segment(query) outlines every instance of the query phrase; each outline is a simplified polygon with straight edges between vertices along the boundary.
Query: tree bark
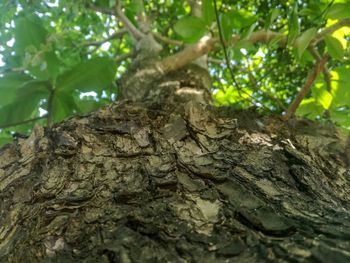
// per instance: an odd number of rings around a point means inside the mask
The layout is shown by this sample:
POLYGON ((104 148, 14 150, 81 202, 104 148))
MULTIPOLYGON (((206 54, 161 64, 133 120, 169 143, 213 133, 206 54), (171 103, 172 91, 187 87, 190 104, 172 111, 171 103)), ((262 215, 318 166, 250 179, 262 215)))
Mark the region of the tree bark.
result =
POLYGON ((349 169, 345 168, 344 139, 334 126, 310 121, 292 119, 287 124, 277 117, 263 117, 252 110, 239 112, 226 108, 217 108, 204 104, 203 100, 191 95, 200 93, 204 84, 184 70, 161 77, 147 86, 160 87, 158 94, 166 100, 147 102, 125 100, 84 116, 73 117, 50 128, 36 127, 30 137, 3 147, 0 151, 0 262, 350 262, 350 198, 349 169))

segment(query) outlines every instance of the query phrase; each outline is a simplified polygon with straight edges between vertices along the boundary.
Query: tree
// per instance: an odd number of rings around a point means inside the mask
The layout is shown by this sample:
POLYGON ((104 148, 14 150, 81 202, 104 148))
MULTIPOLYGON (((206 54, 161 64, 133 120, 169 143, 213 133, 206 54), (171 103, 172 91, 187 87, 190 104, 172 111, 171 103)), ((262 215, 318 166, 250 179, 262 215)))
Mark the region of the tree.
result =
POLYGON ((349 49, 350 5, 345 1, 321 1, 311 0, 306 3, 270 1, 186 1, 58 1, 6 1, 0 4, 3 65, 0 78, 0 123, 2 140, 6 143, 15 131, 16 141, 0 149, 0 259, 4 262, 178 262, 246 262, 272 261, 323 262, 348 262, 350 257, 349 228, 349 181, 350 139, 346 142, 343 131, 349 127, 349 49), (297 119, 295 114, 317 120, 297 119), (18 135, 30 131, 30 136, 18 135))

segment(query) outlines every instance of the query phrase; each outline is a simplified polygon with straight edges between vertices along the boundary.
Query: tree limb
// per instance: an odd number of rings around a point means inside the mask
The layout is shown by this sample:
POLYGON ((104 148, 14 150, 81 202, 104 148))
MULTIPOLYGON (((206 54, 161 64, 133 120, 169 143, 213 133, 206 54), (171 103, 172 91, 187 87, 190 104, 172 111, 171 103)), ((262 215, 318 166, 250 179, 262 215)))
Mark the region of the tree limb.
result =
POLYGON ((174 55, 166 57, 157 63, 158 69, 165 74, 166 73, 180 68, 188 64, 198 58, 206 54, 212 50, 217 40, 207 36, 205 36, 199 40, 196 44, 188 46, 183 50, 179 52, 174 55))

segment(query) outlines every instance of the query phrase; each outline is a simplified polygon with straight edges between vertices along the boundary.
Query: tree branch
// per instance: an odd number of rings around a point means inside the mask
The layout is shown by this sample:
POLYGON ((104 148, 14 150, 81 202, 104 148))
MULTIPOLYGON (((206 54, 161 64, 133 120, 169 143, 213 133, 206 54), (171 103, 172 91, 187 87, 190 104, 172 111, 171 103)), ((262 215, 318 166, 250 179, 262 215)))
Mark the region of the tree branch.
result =
POLYGON ((118 55, 115 59, 116 62, 120 62, 128 58, 133 57, 136 55, 136 52, 128 52, 130 53, 123 54, 119 56, 118 55))
POLYGON ((212 50, 216 41, 216 40, 210 37, 206 36, 199 40, 196 44, 188 46, 183 50, 179 52, 174 55, 166 57, 157 63, 158 69, 165 74, 166 73, 180 68, 188 64, 198 58, 206 54, 212 50))
POLYGON ((121 8, 121 5, 119 0, 116 6, 115 5, 116 14, 118 18, 129 32, 135 40, 139 40, 143 38, 144 36, 144 34, 135 27, 131 22, 125 15, 121 8))
POLYGON ((120 37, 122 37, 127 31, 126 29, 122 29, 114 33, 108 37, 104 39, 99 41, 95 41, 84 43, 83 46, 94 46, 98 47, 107 42, 113 39, 120 37))
POLYGON ((86 5, 87 9, 88 8, 95 11, 105 14, 109 15, 116 16, 115 11, 112 9, 96 6, 92 4, 88 3, 86 5))
POLYGON ((323 69, 329 57, 327 56, 326 56, 320 60, 316 65, 315 67, 309 74, 304 85, 293 102, 289 107, 287 111, 285 116, 282 118, 286 121, 290 119, 294 114, 299 105, 310 89, 314 81, 323 69))

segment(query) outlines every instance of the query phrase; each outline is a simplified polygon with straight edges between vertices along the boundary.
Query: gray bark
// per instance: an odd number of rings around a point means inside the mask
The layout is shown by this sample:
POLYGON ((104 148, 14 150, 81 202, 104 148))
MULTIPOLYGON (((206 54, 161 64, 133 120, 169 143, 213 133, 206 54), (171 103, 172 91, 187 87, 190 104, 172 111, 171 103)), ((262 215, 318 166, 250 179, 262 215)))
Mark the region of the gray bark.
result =
POLYGON ((48 129, 37 127, 30 137, 4 147, 0 151, 0 262, 350 262, 350 195, 349 172, 344 163, 344 140, 335 126, 302 120, 284 123, 277 117, 262 117, 253 111, 236 112, 228 108, 217 108, 203 104, 203 99, 182 99, 176 96, 189 88, 196 94, 202 82, 195 81, 184 71, 156 79, 155 83, 146 82, 149 87, 160 87, 159 92, 165 100, 148 102, 125 100, 84 116, 71 118, 48 129))

